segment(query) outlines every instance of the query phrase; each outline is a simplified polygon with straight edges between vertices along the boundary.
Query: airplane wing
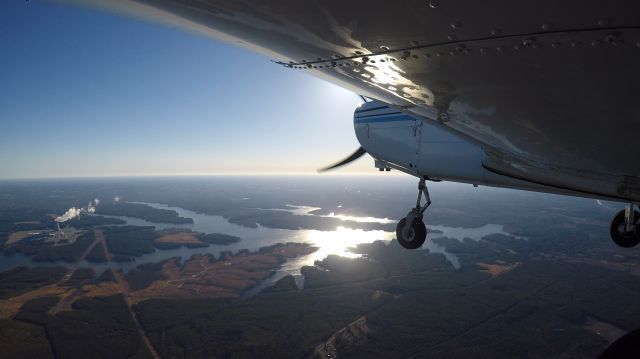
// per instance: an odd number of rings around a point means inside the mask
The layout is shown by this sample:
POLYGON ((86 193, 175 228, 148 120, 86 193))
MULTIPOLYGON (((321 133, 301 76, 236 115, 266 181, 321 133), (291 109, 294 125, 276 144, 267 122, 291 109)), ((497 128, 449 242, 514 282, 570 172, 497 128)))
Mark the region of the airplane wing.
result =
POLYGON ((640 130, 640 69, 640 2, 630 0, 608 1, 583 0, 541 1, 486 0, 324 1, 190 0, 117 0, 106 2, 91 0, 80 3, 107 7, 196 31, 265 54, 281 65, 325 79, 365 96, 384 102, 425 121, 435 122, 482 148, 486 155, 482 165, 489 171, 542 185, 621 200, 640 201, 640 160, 635 158, 640 130))

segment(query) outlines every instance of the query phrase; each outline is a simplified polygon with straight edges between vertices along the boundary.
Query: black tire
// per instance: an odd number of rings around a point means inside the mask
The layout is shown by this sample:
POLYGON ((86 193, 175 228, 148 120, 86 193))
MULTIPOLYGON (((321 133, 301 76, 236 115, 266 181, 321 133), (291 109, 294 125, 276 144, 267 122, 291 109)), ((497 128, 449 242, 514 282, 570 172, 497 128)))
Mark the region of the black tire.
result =
MULTIPOLYGON (((613 219, 610 226, 610 234, 612 239, 617 245, 621 247, 628 248, 633 247, 639 243, 640 243, 640 228, 636 228, 636 230, 632 232, 624 232, 625 220, 625 210, 620 210, 613 219)), ((640 212, 634 210, 634 217, 637 224, 640 220, 640 212)))
POLYGON ((416 218, 411 225, 407 232, 405 237, 403 234, 406 221, 406 218, 403 218, 398 224, 396 228, 396 234, 398 242, 403 248, 408 249, 416 249, 422 246, 425 241, 427 233, 426 227, 422 220, 416 218))

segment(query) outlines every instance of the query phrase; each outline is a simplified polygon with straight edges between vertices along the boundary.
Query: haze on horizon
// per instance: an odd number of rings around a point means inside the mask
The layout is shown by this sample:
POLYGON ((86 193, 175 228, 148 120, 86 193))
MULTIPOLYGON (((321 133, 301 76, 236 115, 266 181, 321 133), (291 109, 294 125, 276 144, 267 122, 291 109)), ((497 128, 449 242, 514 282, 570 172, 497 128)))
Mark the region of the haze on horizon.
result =
MULTIPOLYGON (((134 19, 88 9, 41 2, 3 2, 0 6, 0 40, 3 49, 0 58, 0 179, 113 176, 220 174, 315 173, 316 169, 340 160, 357 148, 352 122, 353 111, 361 102, 357 95, 303 73, 284 68, 259 55, 189 33, 134 19)), ((372 160, 368 157, 347 167, 343 172, 374 172, 372 160)))

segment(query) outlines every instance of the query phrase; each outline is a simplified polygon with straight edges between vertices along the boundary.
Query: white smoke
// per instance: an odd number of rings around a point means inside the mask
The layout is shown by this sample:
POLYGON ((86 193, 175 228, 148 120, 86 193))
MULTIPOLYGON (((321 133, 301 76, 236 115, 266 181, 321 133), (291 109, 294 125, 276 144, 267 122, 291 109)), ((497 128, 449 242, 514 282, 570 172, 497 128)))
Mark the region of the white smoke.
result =
POLYGON ((599 200, 596 200, 597 204, 601 206, 604 204, 599 200))
POLYGON ((92 214, 96 212, 96 207, 101 202, 97 198, 89 202, 86 208, 80 208, 72 207, 68 210, 63 215, 56 218, 55 221, 59 223, 65 222, 80 216, 81 212, 86 212, 92 214))
POLYGON ((55 221, 59 223, 65 222, 79 216, 82 210, 82 208, 77 208, 73 207, 63 214, 63 215, 56 218, 55 221))
POLYGON ((121 199, 121 197, 119 196, 115 196, 114 198, 114 202, 118 203, 121 199))
POLYGON ((96 209, 96 208, 100 202, 101 201, 97 198, 96 198, 92 201, 91 201, 88 203, 86 211, 91 214, 95 213, 96 209))

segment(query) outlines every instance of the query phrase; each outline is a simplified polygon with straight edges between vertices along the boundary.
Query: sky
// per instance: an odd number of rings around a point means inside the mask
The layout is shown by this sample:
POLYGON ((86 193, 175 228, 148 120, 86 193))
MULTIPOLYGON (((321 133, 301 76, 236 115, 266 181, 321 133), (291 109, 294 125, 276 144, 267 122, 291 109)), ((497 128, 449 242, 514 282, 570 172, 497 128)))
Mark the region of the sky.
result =
MULTIPOLYGON (((269 58, 204 37, 155 24, 96 10, 33 0, 31 1, 0 1, 0 179, 26 178, 113 176, 315 172, 319 168, 344 158, 358 147, 352 124, 353 111, 362 102, 357 95, 304 73, 274 64, 269 58)), ((368 156, 342 170, 348 172, 373 172, 373 160, 368 156)))

